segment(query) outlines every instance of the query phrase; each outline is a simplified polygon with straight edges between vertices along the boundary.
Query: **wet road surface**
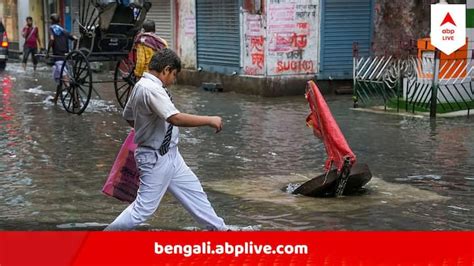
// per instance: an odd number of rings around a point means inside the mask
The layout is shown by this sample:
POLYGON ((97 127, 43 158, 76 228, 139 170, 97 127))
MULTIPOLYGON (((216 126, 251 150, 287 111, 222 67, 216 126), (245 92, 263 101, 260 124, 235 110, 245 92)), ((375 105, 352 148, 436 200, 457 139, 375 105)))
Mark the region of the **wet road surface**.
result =
MULTIPOLYGON (((349 144, 361 162, 367 162, 374 176, 363 195, 321 199, 290 195, 280 190, 287 185, 303 182, 321 173, 325 158, 324 146, 304 124, 309 108, 303 95, 296 97, 266 98, 230 93, 213 93, 186 86, 175 86, 171 90, 178 109, 183 112, 223 116, 224 131, 216 135, 210 128, 181 128, 180 150, 187 163, 199 177, 217 213, 236 228, 249 228, 253 230, 472 230, 474 217, 474 119, 465 117, 441 119, 431 122, 428 118, 408 117, 368 113, 351 110, 351 98, 344 96, 327 96, 327 101, 349 144)), ((0 230, 99 230, 111 222, 127 205, 105 196, 100 191, 122 142, 130 129, 121 117, 121 109, 115 97, 112 84, 101 84, 96 86, 100 99, 95 93, 87 110, 80 116, 68 114, 61 107, 50 103, 55 87, 48 67, 40 67, 37 72, 22 70, 19 64, 9 64, 6 71, 0 73, 0 230)), ((192 230, 197 226, 190 215, 168 194, 151 220, 141 230, 192 230)), ((94 74, 94 79, 112 79, 110 74, 94 74)))

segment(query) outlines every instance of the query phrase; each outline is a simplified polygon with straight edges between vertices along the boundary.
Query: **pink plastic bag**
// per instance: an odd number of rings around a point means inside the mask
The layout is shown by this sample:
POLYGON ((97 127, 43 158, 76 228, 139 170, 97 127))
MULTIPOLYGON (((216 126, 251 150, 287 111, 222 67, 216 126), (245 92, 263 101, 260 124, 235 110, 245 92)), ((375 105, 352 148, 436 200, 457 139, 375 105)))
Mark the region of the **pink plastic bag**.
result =
POLYGON ((137 146, 134 142, 134 130, 132 129, 125 140, 117 156, 107 179, 103 187, 102 192, 107 195, 118 199, 122 201, 131 202, 135 200, 137 194, 139 183, 139 174, 134 157, 134 153, 137 146))

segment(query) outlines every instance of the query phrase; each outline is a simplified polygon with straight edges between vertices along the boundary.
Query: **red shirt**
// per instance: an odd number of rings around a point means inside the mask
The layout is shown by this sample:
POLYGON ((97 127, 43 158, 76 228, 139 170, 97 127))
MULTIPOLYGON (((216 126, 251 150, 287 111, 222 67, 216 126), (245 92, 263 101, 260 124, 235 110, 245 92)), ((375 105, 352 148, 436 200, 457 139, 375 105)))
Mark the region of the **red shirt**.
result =
POLYGON ((37 48, 38 32, 38 28, 36 27, 31 27, 25 26, 22 31, 25 39, 25 44, 24 44, 26 48, 37 48))

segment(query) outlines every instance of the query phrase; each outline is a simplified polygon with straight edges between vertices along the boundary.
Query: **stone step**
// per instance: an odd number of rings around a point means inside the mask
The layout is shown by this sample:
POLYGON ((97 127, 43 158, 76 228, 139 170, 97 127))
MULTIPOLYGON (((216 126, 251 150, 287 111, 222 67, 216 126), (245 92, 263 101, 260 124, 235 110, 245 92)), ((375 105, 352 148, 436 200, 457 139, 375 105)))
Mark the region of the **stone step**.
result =
POLYGON ((221 83, 203 82, 201 86, 201 88, 205 90, 205 91, 218 92, 223 92, 223 87, 221 83))
POLYGON ((335 89, 335 93, 339 95, 346 94, 353 94, 353 90, 352 86, 342 86, 335 89))

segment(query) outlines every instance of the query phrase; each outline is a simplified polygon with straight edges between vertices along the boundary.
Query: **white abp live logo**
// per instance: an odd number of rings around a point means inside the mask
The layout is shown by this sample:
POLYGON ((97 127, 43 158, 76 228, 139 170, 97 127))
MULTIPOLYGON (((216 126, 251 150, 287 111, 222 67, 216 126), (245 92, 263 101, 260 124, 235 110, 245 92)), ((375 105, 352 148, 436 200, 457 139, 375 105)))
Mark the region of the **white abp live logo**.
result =
POLYGON ((448 55, 465 45, 466 41, 466 6, 462 4, 431 4, 431 44, 444 53, 448 55))

